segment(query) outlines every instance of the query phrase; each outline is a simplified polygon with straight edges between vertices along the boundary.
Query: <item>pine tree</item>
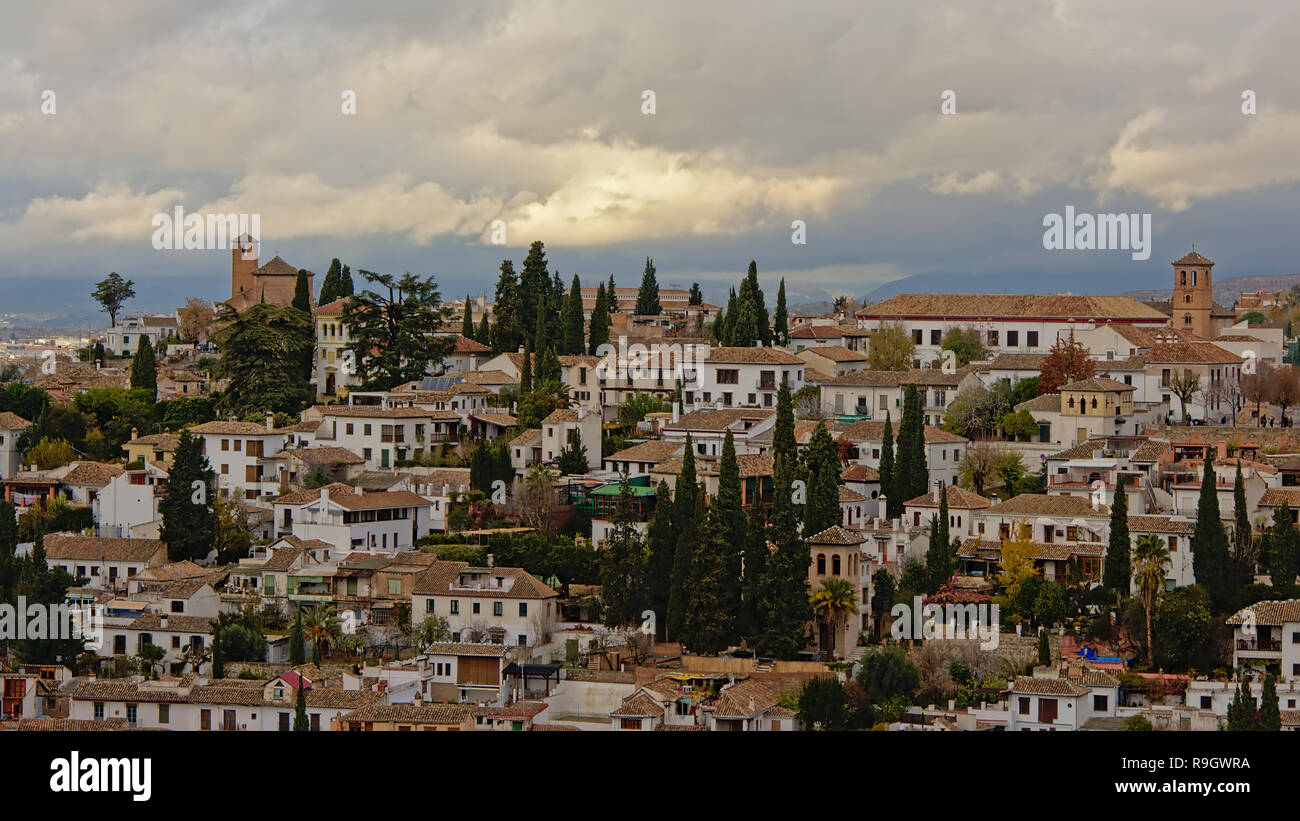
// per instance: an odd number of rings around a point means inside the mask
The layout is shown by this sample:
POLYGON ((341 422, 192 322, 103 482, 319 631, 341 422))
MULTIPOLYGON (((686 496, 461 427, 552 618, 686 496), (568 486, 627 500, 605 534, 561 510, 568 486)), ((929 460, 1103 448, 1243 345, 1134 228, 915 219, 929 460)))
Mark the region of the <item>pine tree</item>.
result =
MULTIPOLYGON (((505 260, 501 263, 499 278, 496 286, 494 310, 495 322, 491 344, 494 355, 516 352, 525 341, 522 320, 523 306, 520 299, 520 288, 511 260, 505 260)), ((487 344, 488 340, 480 340, 487 344)))
POLYGON ((308 272, 304 269, 299 269, 295 285, 295 293, 291 305, 309 315, 311 314, 311 298, 310 285, 308 277, 308 272))
POLYGON ((584 338, 584 308, 579 277, 575 274, 561 315, 560 330, 562 336, 564 353, 572 355, 582 355, 585 349, 584 338))
POLYGON ((476 335, 472 315, 472 303, 470 295, 468 293, 465 300, 465 305, 462 325, 461 336, 468 340, 474 340, 476 335))
POLYGON ((320 305, 329 304, 342 296, 342 284, 341 279, 342 275, 341 264, 339 258, 333 258, 322 283, 318 299, 320 305))
POLYGON ((1221 520, 1217 492, 1217 482, 1212 459, 1205 459, 1197 513, 1197 519, 1192 539, 1193 561, 1193 570, 1196 582, 1206 587, 1210 594, 1211 603, 1216 614, 1231 611, 1235 595, 1232 577, 1229 567, 1230 558, 1228 552, 1227 535, 1221 520))
POLYGON ((1275 679, 1272 673, 1266 673, 1263 681, 1259 712, 1259 731, 1280 731, 1282 726, 1280 712, 1280 706, 1275 679))
POLYGON ((603 602, 602 617, 605 626, 620 627, 637 623, 649 603, 647 593, 648 553, 646 545, 634 523, 631 486, 625 473, 620 480, 619 496, 613 519, 613 527, 600 554, 601 597, 603 602))
POLYGON ((658 638, 663 638, 666 627, 676 540, 675 522, 671 492, 665 480, 661 480, 656 489, 655 513, 647 528, 647 540, 649 551, 647 574, 647 583, 650 609, 655 612, 658 638))
POLYGON ((807 464, 805 472, 808 477, 807 503, 804 511, 803 536, 807 539, 828 528, 841 523, 843 518, 839 497, 840 462, 838 449, 835 445, 824 422, 819 422, 804 452, 807 464))
POLYGON ((1113 592, 1117 600, 1129 594, 1131 582, 1131 558, 1132 548, 1128 521, 1126 492, 1123 487, 1117 487, 1111 510, 1109 541, 1105 561, 1103 580, 1105 587, 1113 592))
POLYGON ((130 388, 147 392, 151 402, 155 402, 157 395, 157 374, 154 350, 149 337, 142 334, 139 339, 139 346, 132 362, 130 388))
POLYGON ((293 726, 293 731, 309 731, 310 727, 308 716, 306 710, 306 703, 305 694, 306 686, 303 679, 299 677, 296 695, 295 714, 293 726))
POLYGON ((165 495, 159 502, 159 510, 162 520, 160 538, 168 545, 168 558, 173 561, 205 559, 214 547, 216 531, 216 513, 212 504, 217 490, 216 476, 202 451, 202 440, 193 436, 187 430, 181 432, 167 481, 165 495))
POLYGON ((607 292, 603 283, 599 283, 589 325, 589 341, 587 353, 594 356, 598 354, 599 347, 610 342, 610 315, 607 292))
POLYGON ((301 610, 299 608, 296 613, 290 639, 290 665, 295 667, 303 664, 305 660, 304 627, 303 627, 301 610))
POLYGON ((903 501, 902 494, 896 488, 895 445, 891 418, 888 410, 883 431, 881 455, 878 470, 879 475, 880 493, 886 497, 886 515, 891 520, 901 516, 903 512, 903 501))
POLYGON ((636 315, 647 316, 657 316, 662 312, 659 298, 659 290, 656 275, 656 270, 652 260, 647 256, 643 277, 638 294, 634 312, 636 315))
MULTIPOLYGON (((729 428, 725 434, 719 466, 718 491, 710 503, 710 514, 716 518, 721 535, 721 547, 725 560, 720 594, 722 606, 726 612, 737 616, 742 611, 742 570, 746 528, 746 517, 743 506, 743 490, 732 432, 729 428)), ((726 638, 730 641, 736 639, 735 630, 739 625, 734 619, 731 625, 733 632, 726 638)))
POLYGON ((790 339, 790 333, 785 284, 784 278, 782 278, 779 287, 776 306, 773 318, 773 341, 775 345, 783 347, 788 346, 790 339))
POLYGON ((947 582, 952 572, 952 555, 949 528, 947 496, 947 486, 940 490, 940 504, 938 514, 931 517, 929 542, 926 557, 927 593, 935 593, 947 582))
POLYGON ((673 527, 676 537, 674 548, 668 607, 668 629, 670 637, 682 638, 686 627, 686 616, 689 592, 688 587, 694 554, 699 546, 699 530, 702 523, 698 517, 699 497, 701 493, 697 480, 693 439, 688 432, 685 442, 683 459, 673 494, 673 527))
POLYGON ((1227 712, 1227 729, 1231 731, 1255 731, 1260 729, 1259 720, 1259 714, 1256 703, 1247 681, 1243 677, 1227 712))

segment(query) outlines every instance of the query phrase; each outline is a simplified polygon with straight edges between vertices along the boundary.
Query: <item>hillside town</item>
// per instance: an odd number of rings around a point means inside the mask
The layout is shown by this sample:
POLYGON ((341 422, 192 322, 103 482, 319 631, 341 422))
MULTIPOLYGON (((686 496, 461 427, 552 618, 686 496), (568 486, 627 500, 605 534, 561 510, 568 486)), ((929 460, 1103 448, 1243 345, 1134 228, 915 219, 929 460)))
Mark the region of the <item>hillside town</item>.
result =
POLYGON ((865 306, 842 297, 821 317, 788 308, 785 287, 765 295, 753 261, 721 306, 707 303, 700 289, 662 289, 650 258, 636 287, 561 280, 537 241, 519 266, 503 261, 493 298, 443 299, 433 278, 355 272, 335 258, 323 278, 277 257, 261 263, 255 238, 243 235, 231 250, 231 300, 213 306, 195 298, 171 315, 130 315, 133 282, 114 273, 94 287, 111 324, 80 352, 37 354, 0 384, 0 555, 2 730, 443 731, 785 731, 829 729, 928 731, 1297 729, 1300 725, 1300 435, 1293 430, 1300 390, 1293 337, 1252 293, 1230 309, 1213 301, 1213 261, 1193 251, 1173 261, 1170 300, 1149 303, 1122 296, 902 294, 865 306), (15 628, 16 613, 67 615, 76 634, 15 628))

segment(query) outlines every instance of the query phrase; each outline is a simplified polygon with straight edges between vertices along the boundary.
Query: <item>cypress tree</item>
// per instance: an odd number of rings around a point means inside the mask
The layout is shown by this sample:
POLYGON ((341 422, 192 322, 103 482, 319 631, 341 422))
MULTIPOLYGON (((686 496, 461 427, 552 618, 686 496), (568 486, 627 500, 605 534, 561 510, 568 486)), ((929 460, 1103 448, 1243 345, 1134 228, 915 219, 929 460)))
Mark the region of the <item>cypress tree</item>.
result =
POLYGON ((1233 541, 1233 557, 1236 567, 1239 585, 1244 587, 1252 582, 1254 570, 1253 528, 1250 522, 1241 463, 1238 459, 1234 484, 1234 518, 1233 541))
POLYGON ((687 433, 681 467, 673 493, 673 529, 676 536, 671 577, 668 610, 668 629, 670 637, 684 638, 688 600, 690 574, 695 551, 699 548, 699 530, 702 523, 698 517, 698 506, 701 493, 697 481, 693 438, 687 433))
POLYGON ((616 290, 616 286, 614 277, 611 273, 606 284, 606 297, 607 307, 610 314, 617 313, 620 309, 620 305, 616 290))
POLYGON ((914 386, 908 386, 904 394, 903 413, 898 434, 894 489, 902 497, 899 501, 900 511, 903 503, 926 493, 929 483, 925 451, 925 435, 919 394, 914 386))
POLYGON ((482 344, 490 346, 492 339, 492 331, 489 319, 489 313, 485 308, 482 318, 475 335, 474 340, 482 344))
POLYGON ((308 273, 304 268, 298 271, 295 287, 295 293, 291 305, 309 315, 311 314, 311 297, 308 273))
MULTIPOLYGON (((521 324, 522 331, 525 338, 534 338, 538 328, 538 318, 544 318, 551 300, 551 278, 547 268, 544 245, 541 241, 536 241, 531 244, 530 249, 523 263, 519 279, 519 297, 521 324)), ((534 339, 534 348, 540 350, 534 339)))
POLYGON ((732 327, 737 309, 737 296, 734 286, 730 291, 725 311, 719 318, 715 326, 715 334, 718 338, 719 344, 723 346, 733 346, 733 336, 732 327))
POLYGON ((878 470, 879 475, 880 491, 886 498, 886 514, 889 519, 894 519, 902 515, 903 509, 903 501, 902 494, 896 490, 895 444, 891 418, 888 410, 883 431, 881 453, 878 470))
MULTIPOLYGON (((494 355, 516 352, 525 341, 521 320, 522 308, 518 283, 512 261, 507 259, 502 262, 496 287, 494 309, 495 321, 491 343, 494 355)), ((488 343, 487 339, 479 341, 488 343)))
POLYGON ((468 293, 465 300, 465 306, 461 334, 467 340, 475 340, 475 328, 472 317, 472 304, 470 295, 468 293))
POLYGON ((342 284, 341 279, 342 273, 340 259, 333 258, 321 286, 319 297, 319 304, 325 305, 341 297, 342 284))
POLYGON ((132 362, 131 373, 131 388, 147 391, 151 402, 156 402, 157 390, 157 375, 155 355, 150 338, 146 335, 142 335, 139 339, 139 346, 132 362))
POLYGON ((529 344, 525 342, 521 371, 519 392, 521 398, 532 391, 533 375, 532 361, 533 357, 529 344))
POLYGON ((713 655, 728 647, 735 632, 735 618, 739 611, 728 598, 729 546, 728 542, 730 523, 724 520, 730 514, 716 507, 706 509, 703 492, 697 495, 696 519, 703 522, 698 546, 692 557, 689 577, 685 629, 686 642, 694 652, 713 655))
POLYGON ((655 612, 658 638, 664 638, 667 618, 676 536, 672 496, 666 481, 662 480, 657 486, 654 516, 648 525, 647 538, 649 553, 647 573, 648 577, 647 584, 651 610, 655 612))
MULTIPOLYGON (((720 546, 724 560, 722 582, 719 594, 723 609, 734 616, 740 614, 742 609, 742 569, 746 527, 746 517, 742 500, 743 494, 738 462, 732 433, 729 428, 725 434, 719 468, 718 491, 709 504, 710 513, 716 520, 721 539, 720 546)), ((732 631, 727 637, 728 642, 735 638, 735 629, 739 625, 733 620, 730 624, 732 631)))
MULTIPOLYGON (((758 279, 756 262, 751 260, 747 273, 740 290, 740 296, 743 302, 749 304, 754 317, 755 339, 761 340, 764 347, 771 347, 773 339, 769 315, 765 303, 765 299, 758 279)), ((746 344, 753 344, 752 341, 746 344)))
POLYGON ((688 298, 688 305, 693 306, 698 306, 703 304, 703 296, 698 282, 692 284, 688 298))
POLYGON ((1263 681, 1259 712, 1259 729, 1263 731, 1281 731, 1280 705, 1273 673, 1266 673, 1263 681))
POLYGON ((305 688, 304 683, 300 676, 298 683, 296 696, 295 715, 293 726, 293 731, 309 731, 310 727, 308 716, 306 711, 305 688))
POLYGON ((216 476, 202 452, 202 441, 184 429, 180 434, 174 458, 165 487, 167 491, 158 504, 162 521, 160 537, 168 546, 168 556, 171 561, 204 559, 214 547, 216 530, 216 514, 212 504, 216 491, 216 476))
POLYGON ((304 634, 301 610, 299 609, 296 613, 295 618, 290 637, 290 665, 295 667, 302 665, 305 661, 305 653, 304 634))
POLYGON ((349 265, 344 264, 339 279, 339 297, 351 296, 355 293, 349 265))
POLYGON ((934 593, 947 582, 952 572, 952 554, 949 533, 949 517, 947 501, 947 486, 941 489, 938 515, 932 516, 929 543, 926 555, 927 592, 934 593))
POLYGON ((782 382, 778 388, 776 415, 773 433, 773 454, 785 456, 790 462, 792 467, 797 456, 797 446, 795 438, 795 422, 794 417, 792 395, 787 382, 782 382))
POLYGON ((751 505, 747 519, 744 541, 743 570, 744 618, 741 627, 744 636, 753 638, 762 630, 762 612, 760 606, 769 554, 764 509, 760 499, 751 505))
POLYGON ((0 498, 0 557, 5 557, 13 555, 19 542, 19 534, 16 515, 16 506, 11 502, 0 498))
POLYGON ((661 313, 660 299, 655 267, 652 260, 647 256, 644 272, 634 311, 635 315, 656 316, 661 313))
POLYGON ((1117 601, 1129 593, 1131 581, 1131 540, 1128 521, 1126 493, 1122 487, 1117 487, 1111 510, 1108 547, 1105 559, 1103 582, 1106 588, 1114 592, 1117 601))
POLYGON ((214 632, 211 662, 212 667, 211 676, 214 680, 224 678, 224 653, 222 645, 221 630, 219 626, 214 632))
POLYGON ((1217 492, 1217 484, 1212 457, 1205 460, 1192 544, 1193 554, 1193 569, 1196 582, 1205 586, 1209 593, 1216 614, 1231 611, 1235 593, 1229 568, 1229 558, 1226 532, 1221 520, 1217 492))
POLYGON ((589 343, 587 352, 591 355, 596 355, 600 346, 610 342, 610 314, 607 295, 604 283, 599 283, 589 325, 589 343))
POLYGON ((1275 508, 1273 526, 1268 539, 1268 553, 1267 558, 1271 584, 1279 598, 1290 598, 1293 592, 1300 556, 1300 533, 1292 523, 1291 510, 1288 504, 1284 502, 1282 506, 1275 508))
POLYGON ((840 462, 837 449, 824 422, 819 422, 804 453, 807 457, 808 495, 804 515, 804 537, 808 538, 828 528, 841 523, 843 518, 839 497, 840 462))
POLYGON ((1038 659, 1040 667, 1050 665, 1052 661, 1051 654, 1050 640, 1046 629, 1040 629, 1038 648, 1038 659))
POLYGON ((564 352, 573 355, 581 355, 584 351, 584 310, 579 277, 574 275, 561 320, 561 330, 563 341, 564 352))
POLYGON ((736 301, 737 308, 728 315, 727 329, 728 337, 724 344, 730 347, 754 347, 760 333, 755 303, 745 295, 740 295, 736 301))
POLYGON ((610 627, 619 627, 638 623, 642 612, 650 602, 647 596, 647 562, 648 554, 645 543, 635 525, 632 505, 631 484, 624 473, 620 480, 619 497, 613 520, 614 526, 600 553, 600 569, 603 622, 610 627))
POLYGON ((755 646, 760 655, 785 659, 793 658, 807 642, 806 626, 812 614, 807 593, 807 578, 809 555, 806 543, 800 536, 792 495, 792 488, 796 466, 794 458, 774 450, 774 492, 770 532, 770 538, 777 546, 776 552, 768 557, 763 583, 756 602, 759 613, 759 629, 755 637, 755 646))
POLYGON ((773 341, 775 345, 783 347, 787 346, 790 340, 789 331, 790 333, 785 284, 784 278, 782 278, 779 287, 776 306, 773 318, 773 341))

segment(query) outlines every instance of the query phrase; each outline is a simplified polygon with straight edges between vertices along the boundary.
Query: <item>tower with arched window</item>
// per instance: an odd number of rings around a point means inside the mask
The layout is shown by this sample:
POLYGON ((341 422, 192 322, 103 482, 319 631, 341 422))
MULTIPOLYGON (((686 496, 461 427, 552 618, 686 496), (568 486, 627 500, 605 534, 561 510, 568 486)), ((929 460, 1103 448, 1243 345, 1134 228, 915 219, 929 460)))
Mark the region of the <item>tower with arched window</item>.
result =
POLYGON ((1174 268, 1173 304, 1171 314, 1171 324, 1175 329, 1192 333, 1209 340, 1216 336, 1212 314, 1214 307, 1212 284, 1212 269, 1215 263, 1193 251, 1172 263, 1174 268))

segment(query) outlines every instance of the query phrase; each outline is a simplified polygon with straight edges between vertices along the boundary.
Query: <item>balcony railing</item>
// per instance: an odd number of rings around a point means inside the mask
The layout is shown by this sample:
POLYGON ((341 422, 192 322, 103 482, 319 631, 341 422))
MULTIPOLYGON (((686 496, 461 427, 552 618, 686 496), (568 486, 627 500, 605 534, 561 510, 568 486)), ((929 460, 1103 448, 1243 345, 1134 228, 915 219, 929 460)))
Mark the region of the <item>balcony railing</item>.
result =
POLYGON ((1251 651, 1268 651, 1281 652, 1281 641, 1274 639, 1237 639, 1237 649, 1251 651))

